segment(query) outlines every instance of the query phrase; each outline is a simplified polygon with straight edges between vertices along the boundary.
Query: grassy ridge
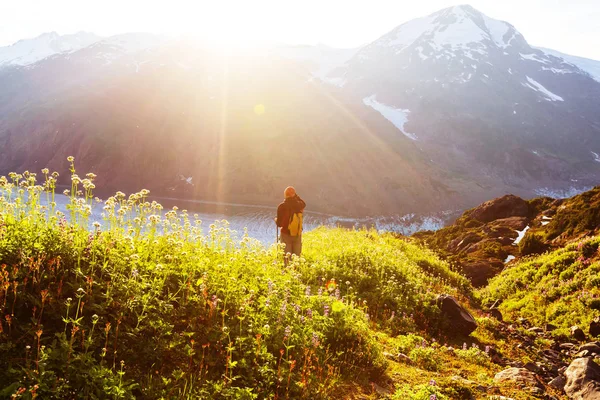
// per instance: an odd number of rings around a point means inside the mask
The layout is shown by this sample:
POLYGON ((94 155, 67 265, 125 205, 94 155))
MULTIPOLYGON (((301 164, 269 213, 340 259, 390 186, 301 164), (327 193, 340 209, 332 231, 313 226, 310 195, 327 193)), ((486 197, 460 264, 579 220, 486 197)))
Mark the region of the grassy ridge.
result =
POLYGON ((56 177, 45 171, 39 185, 33 173, 0 178, 0 351, 0 397, 16 394, 24 398, 280 398, 333 398, 338 386, 348 381, 368 383, 370 376, 379 376, 386 367, 382 344, 375 338, 374 329, 394 334, 411 332, 438 333, 442 326, 432 300, 439 291, 469 298, 471 285, 426 249, 373 231, 352 231, 322 228, 305 235, 305 256, 284 269, 279 248, 267 248, 247 236, 235 243, 225 220, 207 226, 188 213, 175 208, 165 213, 159 204, 147 201, 147 190, 127 197, 120 192, 104 202, 103 222, 90 224, 94 175, 79 179, 71 159, 72 184, 69 216, 56 211, 52 201, 56 177))

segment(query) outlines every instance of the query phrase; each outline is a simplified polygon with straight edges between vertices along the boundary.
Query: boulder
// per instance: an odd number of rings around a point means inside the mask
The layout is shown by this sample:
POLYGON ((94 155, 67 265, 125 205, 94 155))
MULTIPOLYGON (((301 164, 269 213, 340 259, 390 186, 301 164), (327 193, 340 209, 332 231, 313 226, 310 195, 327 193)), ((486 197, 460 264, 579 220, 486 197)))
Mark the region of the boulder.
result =
POLYGON ((600 336, 600 318, 596 316, 590 324, 589 329, 589 335, 594 338, 598 336, 600 336))
POLYGON ((521 198, 514 195, 505 195, 503 197, 486 202, 479 206, 465 213, 469 217, 484 223, 511 217, 529 217, 529 207, 527 202, 521 198))
POLYGON ((564 389, 565 393, 572 399, 589 400, 600 400, 600 367, 590 358, 576 358, 569 366, 565 372, 566 382, 564 389))
POLYGON ((437 304, 441 311, 443 316, 451 323, 452 333, 467 336, 477 328, 477 324, 472 315, 451 296, 443 294, 438 296, 437 300, 437 304))
POLYGON ((575 325, 570 328, 571 336, 575 339, 579 341, 583 341, 586 340, 586 336, 582 329, 575 325))
POLYGON ((557 390, 562 391, 566 383, 566 380, 564 376, 560 375, 552 379, 547 385, 557 390))
POLYGON ((509 382, 520 386, 537 387, 541 386, 536 374, 524 368, 511 367, 496 374, 493 381, 500 382, 509 382))
POLYGON ((579 347, 579 352, 586 351, 586 350, 591 353, 596 354, 600 354, 600 342, 589 342, 579 347))

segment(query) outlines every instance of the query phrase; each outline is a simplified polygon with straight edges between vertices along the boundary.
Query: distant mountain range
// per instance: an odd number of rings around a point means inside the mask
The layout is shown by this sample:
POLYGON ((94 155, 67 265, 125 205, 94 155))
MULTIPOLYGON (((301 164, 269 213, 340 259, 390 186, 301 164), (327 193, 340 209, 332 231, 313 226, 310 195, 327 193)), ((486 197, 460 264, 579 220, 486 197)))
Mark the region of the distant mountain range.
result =
POLYGON ((314 210, 354 216, 420 213, 461 209, 509 192, 528 197, 538 194, 567 195, 596 185, 600 175, 600 62, 532 47, 512 25, 488 17, 469 6, 456 6, 405 23, 360 49, 335 49, 324 46, 266 46, 242 49, 219 48, 205 42, 184 38, 170 39, 140 32, 103 38, 87 33, 61 36, 50 33, 0 49, 0 172, 48 167, 65 172, 65 156, 75 155, 79 171, 94 171, 108 188, 134 191, 145 187, 160 195, 260 204, 274 203, 285 186, 295 184, 314 210))

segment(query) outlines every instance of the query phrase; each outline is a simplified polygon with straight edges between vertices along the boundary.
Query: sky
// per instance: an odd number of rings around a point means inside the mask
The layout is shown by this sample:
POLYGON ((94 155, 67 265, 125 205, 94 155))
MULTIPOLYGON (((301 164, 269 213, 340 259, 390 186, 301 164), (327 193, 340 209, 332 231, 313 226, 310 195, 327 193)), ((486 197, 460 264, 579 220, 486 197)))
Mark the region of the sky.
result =
MULTIPOLYGON (((446 7, 461 4, 461 0, 268 0, 78 0, 0 0, 0 46, 9 45, 20 39, 34 37, 45 32, 55 31, 61 34, 72 33, 84 30, 104 36, 129 32, 151 32, 172 35, 187 34, 212 36, 217 39, 235 40, 239 39, 281 42, 292 44, 325 44, 336 47, 355 47, 371 42, 400 24, 411 19, 427 15, 446 7)), ((546 47, 574 55, 600 60, 600 0, 469 0, 469 4, 493 18, 507 21, 514 25, 532 45, 546 47)))

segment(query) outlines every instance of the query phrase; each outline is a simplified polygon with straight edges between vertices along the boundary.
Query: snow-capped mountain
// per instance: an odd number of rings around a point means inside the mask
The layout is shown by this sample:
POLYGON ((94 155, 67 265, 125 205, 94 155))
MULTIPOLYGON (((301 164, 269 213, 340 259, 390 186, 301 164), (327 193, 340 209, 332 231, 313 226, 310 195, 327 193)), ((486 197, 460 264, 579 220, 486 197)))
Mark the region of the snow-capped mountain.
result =
POLYGON ((102 38, 92 33, 82 32, 62 36, 55 32, 50 32, 31 39, 21 40, 9 46, 0 47, 0 67, 8 65, 15 65, 22 66, 29 65, 48 57, 56 54, 72 52, 88 46, 96 42, 102 38))
POLYGON ((199 199, 266 204, 292 181, 312 200, 311 208, 336 214, 357 215, 400 214, 465 208, 509 192, 524 196, 575 191, 599 184, 600 172, 600 82, 594 79, 597 63, 530 46, 516 28, 507 22, 497 21, 468 6, 455 6, 403 24, 360 49, 334 49, 324 46, 265 46, 249 49, 222 49, 187 38, 170 39, 144 34, 127 34, 98 40, 88 46, 52 54, 24 67, 0 68, 0 173, 48 166, 61 171, 66 156, 75 155, 80 169, 97 173, 106 188, 135 190, 146 187, 161 195, 185 195, 199 199), (182 184, 181 177, 193 177, 193 184, 182 184))
POLYGON ((385 120, 408 139, 413 140, 432 162, 443 167, 453 174, 469 177, 492 187, 504 185, 526 192, 536 186, 564 188, 574 182, 583 187, 597 183, 600 170, 595 154, 600 153, 600 83, 591 78, 590 66, 530 46, 522 35, 509 23, 492 19, 470 6, 455 6, 403 24, 365 47, 341 67, 329 73, 327 79, 342 83, 341 95, 358 99, 378 117, 385 120))

